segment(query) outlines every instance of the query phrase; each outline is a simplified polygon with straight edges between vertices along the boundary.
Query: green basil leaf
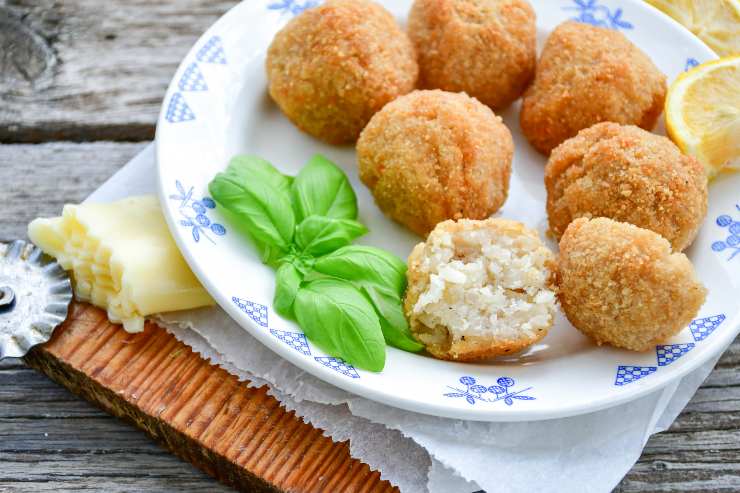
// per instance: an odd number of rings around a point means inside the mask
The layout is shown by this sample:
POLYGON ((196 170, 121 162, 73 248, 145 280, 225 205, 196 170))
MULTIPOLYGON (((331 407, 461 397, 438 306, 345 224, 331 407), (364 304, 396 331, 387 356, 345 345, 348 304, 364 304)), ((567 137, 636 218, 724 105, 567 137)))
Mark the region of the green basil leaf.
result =
POLYGON ((276 169, 273 165, 266 160, 257 156, 249 155, 237 155, 230 160, 228 171, 238 176, 245 172, 245 178, 259 176, 262 181, 269 183, 274 187, 286 193, 290 193, 290 188, 294 178, 283 174, 276 169))
POLYGON ((221 211, 225 219, 232 227, 235 233, 247 237, 257 251, 262 262, 275 268, 279 265, 281 260, 290 251, 283 248, 279 247, 259 239, 252 234, 252 230, 244 223, 239 216, 224 208, 221 211))
POLYGON ((296 217, 298 222, 311 215, 316 215, 342 219, 357 219, 357 199, 348 179, 342 170, 326 158, 320 155, 315 155, 300 171, 293 182, 291 188, 296 217))
POLYGON ((265 167, 252 166, 241 161, 232 162, 225 172, 220 173, 209 183, 209 191, 216 202, 236 216, 248 231, 258 245, 265 247, 274 247, 283 252, 287 252, 292 242, 295 225, 295 218, 291 205, 289 195, 281 188, 274 186, 273 182, 275 177, 269 178, 265 167))
POLYGON ((307 217, 298 225, 295 235, 295 244, 305 253, 314 256, 324 255, 344 246, 350 245, 354 239, 368 232, 365 226, 358 222, 350 219, 336 219, 323 216, 312 215, 307 217))
POLYGON ((295 246, 292 246, 289 254, 280 258, 278 264, 281 265, 284 263, 291 263, 293 266, 300 274, 304 278, 313 272, 313 265, 316 259, 311 255, 298 252, 295 246))
POLYGON ((350 283, 336 279, 318 279, 304 284, 298 291, 294 305, 294 310, 297 320, 307 337, 329 354, 343 359, 352 365, 372 371, 381 371, 385 363, 385 344, 378 317, 373 307, 364 295, 350 283))
POLYGON ((400 298, 405 290, 406 284, 406 264, 396 256, 378 248, 360 245, 350 245, 339 249, 329 254, 317 259, 314 265, 314 270, 323 274, 350 281, 374 285, 388 289, 400 298))
POLYGON ((248 232, 250 238, 259 252, 261 261, 265 264, 276 268, 279 264, 279 259, 285 255, 285 251, 282 247, 278 247, 265 242, 262 242, 255 238, 252 234, 248 232))
POLYGON ((363 285, 361 289, 371 302, 378 315, 383 335, 387 344, 400 349, 411 352, 418 352, 424 349, 424 345, 415 340, 411 334, 407 320, 404 314, 401 299, 394 293, 389 290, 370 285, 363 285))
POLYGON ((290 263, 284 263, 276 270, 276 284, 273 305, 276 312, 285 318, 294 319, 294 314, 293 307, 295 298, 303 278, 302 274, 290 263))

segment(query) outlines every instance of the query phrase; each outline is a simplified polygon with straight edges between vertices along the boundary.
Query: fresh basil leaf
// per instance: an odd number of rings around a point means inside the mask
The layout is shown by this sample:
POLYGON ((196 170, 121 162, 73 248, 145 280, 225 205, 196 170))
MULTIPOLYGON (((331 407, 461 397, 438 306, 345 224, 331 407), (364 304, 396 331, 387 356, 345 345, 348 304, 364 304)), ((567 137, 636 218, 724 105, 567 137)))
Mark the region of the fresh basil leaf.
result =
POLYGON ((329 354, 343 359, 352 365, 372 371, 381 371, 385 363, 385 344, 378 317, 373 307, 364 295, 350 283, 336 279, 319 279, 306 283, 300 287, 295 299, 294 310, 297 320, 307 337, 329 354))
POLYGON ((226 171, 218 174, 209 184, 209 190, 213 198, 225 209, 233 213, 249 232, 258 245, 269 247, 275 247, 280 251, 287 252, 292 242, 295 226, 295 218, 291 205, 289 195, 284 190, 273 185, 273 178, 266 178, 265 168, 246 165, 240 161, 229 165, 226 171))
POLYGON ((357 219, 357 199, 348 179, 342 170, 326 158, 320 155, 315 155, 301 170, 295 178, 291 187, 294 208, 298 222, 311 215, 324 216, 341 219, 357 219))
POLYGON ((317 272, 349 281, 358 282, 364 284, 372 284, 390 290, 400 298, 405 290, 406 284, 406 264, 396 256, 378 248, 360 245, 349 245, 315 260, 314 268, 317 272))
POLYGON ((252 234, 248 232, 251 239, 260 254, 260 258, 263 263, 276 268, 279 263, 279 259, 285 255, 285 251, 282 247, 278 247, 265 242, 262 242, 255 238, 252 234))
POLYGON ((235 233, 247 237, 257 251, 262 262, 275 268, 281 263, 281 259, 288 253, 285 249, 260 240, 252 234, 252 230, 244 223, 239 216, 224 208, 223 207, 222 213, 226 221, 231 224, 235 233))
POLYGON ((324 255, 344 246, 350 245, 354 239, 368 232, 365 226, 358 222, 350 219, 338 219, 322 216, 311 215, 305 218, 298 226, 295 233, 295 244, 305 253, 314 256, 324 255))
POLYGON ((290 193, 290 188, 294 178, 283 174, 279 171, 270 163, 266 160, 257 156, 249 155, 237 155, 231 159, 227 172, 230 172, 237 176, 241 176, 243 172, 245 178, 259 176, 261 180, 286 193, 290 193))
POLYGON ((284 263, 276 270, 276 284, 273 305, 276 312, 280 315, 286 318, 293 319, 294 315, 293 307, 296 295, 303 279, 302 275, 294 265, 290 263, 284 263))
POLYGON ((409 328, 407 320, 404 314, 401 299, 394 293, 388 290, 371 285, 362 285, 361 290, 370 300, 378 315, 383 335, 387 344, 400 349, 411 352, 418 352, 424 349, 424 345, 415 340, 412 336, 409 328))

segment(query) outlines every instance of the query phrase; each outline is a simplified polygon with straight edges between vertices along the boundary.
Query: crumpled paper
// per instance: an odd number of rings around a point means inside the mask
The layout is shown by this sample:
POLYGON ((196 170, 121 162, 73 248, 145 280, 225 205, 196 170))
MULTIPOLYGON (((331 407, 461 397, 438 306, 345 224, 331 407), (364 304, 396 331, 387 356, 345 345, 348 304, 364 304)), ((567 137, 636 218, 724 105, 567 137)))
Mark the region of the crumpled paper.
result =
MULTIPOLYGON (((667 429, 714 367, 719 356, 666 388, 632 402, 594 413, 564 419, 514 423, 487 423, 440 418, 401 410, 348 393, 318 379, 279 357, 231 320, 219 307, 159 315, 156 321, 202 356, 255 387, 267 385, 274 396, 286 407, 337 441, 350 440, 350 454, 381 472, 381 476, 400 488, 402 492, 467 493, 477 490, 519 492, 542 491, 595 492, 612 490, 638 459, 650 435, 667 429)), ((151 144, 88 198, 92 201, 106 202, 137 194, 155 193, 156 183, 155 154, 151 144)))

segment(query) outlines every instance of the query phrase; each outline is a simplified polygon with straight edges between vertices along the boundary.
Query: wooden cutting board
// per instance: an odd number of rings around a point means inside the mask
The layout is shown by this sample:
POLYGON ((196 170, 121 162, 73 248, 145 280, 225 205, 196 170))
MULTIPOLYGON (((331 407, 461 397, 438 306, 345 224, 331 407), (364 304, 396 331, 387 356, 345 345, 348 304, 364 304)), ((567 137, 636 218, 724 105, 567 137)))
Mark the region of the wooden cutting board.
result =
POLYGON ((222 369, 210 364, 159 326, 148 323, 143 334, 130 334, 108 321, 105 312, 88 304, 72 302, 67 320, 56 329, 50 341, 33 349, 25 358, 28 364, 44 373, 55 381, 114 415, 133 423, 170 451, 223 482, 244 491, 337 492, 390 492, 398 490, 363 463, 349 456, 349 442, 336 443, 280 405, 277 400, 266 394, 267 388, 252 389, 222 369))

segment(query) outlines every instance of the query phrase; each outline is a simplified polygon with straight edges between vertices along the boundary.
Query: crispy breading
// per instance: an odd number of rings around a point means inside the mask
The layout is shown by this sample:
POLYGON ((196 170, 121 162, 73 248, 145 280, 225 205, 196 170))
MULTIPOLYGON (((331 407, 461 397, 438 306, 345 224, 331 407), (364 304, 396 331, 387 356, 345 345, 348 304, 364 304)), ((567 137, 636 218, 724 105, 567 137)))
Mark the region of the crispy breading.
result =
POLYGON ((536 37, 535 12, 526 0, 415 0, 408 17, 408 33, 416 48, 420 70, 419 85, 425 88, 437 88, 453 92, 465 92, 494 109, 502 109, 521 96, 534 75, 536 60, 536 37))
POLYGON ((618 31, 570 21, 558 26, 548 37, 539 60, 534 81, 524 95, 520 117, 522 131, 532 145, 546 155, 560 143, 596 123, 607 121, 636 125, 647 130, 652 129, 662 111, 667 90, 666 78, 645 54, 618 31))
POLYGON ((418 71, 413 45, 388 11, 370 0, 329 0, 323 5, 306 10, 294 18, 276 34, 268 50, 266 64, 270 95, 289 119, 301 129, 322 140, 336 144, 354 142, 372 115, 397 96, 407 93, 415 87, 418 71))
POLYGON ((545 169, 545 184, 547 191, 547 209, 550 228, 555 237, 559 238, 573 219, 580 217, 607 217, 649 229, 664 236, 676 251, 681 251, 688 247, 696 236, 707 211, 707 180, 702 165, 693 157, 685 155, 667 138, 650 133, 635 126, 626 126, 613 123, 600 123, 582 131, 553 150, 545 169))
POLYGON ((633 225, 604 218, 589 219, 581 218, 570 223, 561 240, 558 264, 559 299, 566 316, 574 326, 599 344, 606 343, 619 347, 637 351, 651 350, 657 344, 676 334, 690 323, 704 302, 707 291, 697 278, 690 260, 683 253, 672 253, 668 241, 656 233, 633 225))
POLYGON ((513 142, 510 132, 500 119, 488 107, 464 94, 425 90, 413 92, 390 103, 374 116, 363 131, 357 144, 357 152, 360 178, 371 190, 379 207, 389 216, 423 237, 443 220, 464 218, 483 219, 499 209, 507 198, 513 151, 513 142))
POLYGON ((425 345, 427 351, 436 358, 461 361, 471 361, 516 353, 542 339, 553 324, 556 307, 554 255, 544 246, 536 232, 515 221, 499 218, 490 218, 482 221, 471 220, 445 221, 436 226, 425 242, 417 245, 409 256, 407 277, 408 283, 404 306, 413 336, 425 345), (467 280, 444 281, 446 272, 451 269, 466 273, 467 280), (439 312, 445 315, 456 323, 439 323, 439 312), (418 301, 431 295, 440 299, 418 301))

